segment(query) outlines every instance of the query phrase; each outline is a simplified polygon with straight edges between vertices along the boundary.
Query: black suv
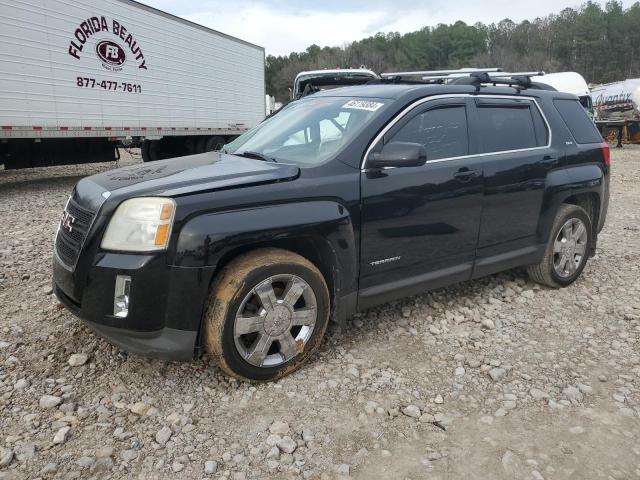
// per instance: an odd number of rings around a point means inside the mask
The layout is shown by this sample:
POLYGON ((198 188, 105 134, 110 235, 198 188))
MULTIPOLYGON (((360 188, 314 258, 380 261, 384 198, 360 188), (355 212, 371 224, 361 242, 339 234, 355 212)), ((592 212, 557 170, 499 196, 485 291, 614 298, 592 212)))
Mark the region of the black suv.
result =
POLYGON ((390 300, 524 265, 534 280, 551 287, 564 287, 577 279, 595 249, 598 233, 604 225, 609 195, 609 149, 575 97, 516 80, 505 86, 476 84, 430 85, 379 81, 376 85, 355 86, 317 93, 291 104, 219 151, 116 169, 80 180, 64 210, 55 243, 54 289, 59 300, 96 332, 128 351, 171 359, 190 360, 203 349, 211 353, 225 372, 243 379, 263 381, 278 378, 298 368, 320 344, 330 318, 341 321, 356 312, 390 300))

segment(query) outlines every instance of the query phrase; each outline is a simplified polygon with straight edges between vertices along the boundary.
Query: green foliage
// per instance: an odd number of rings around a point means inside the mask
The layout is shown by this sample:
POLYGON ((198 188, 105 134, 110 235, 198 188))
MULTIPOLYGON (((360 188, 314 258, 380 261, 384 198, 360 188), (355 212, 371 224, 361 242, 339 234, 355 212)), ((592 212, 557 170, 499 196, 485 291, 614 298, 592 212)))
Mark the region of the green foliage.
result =
POLYGON ((636 2, 626 10, 620 1, 610 0, 603 9, 599 4, 589 1, 577 9, 567 8, 556 14, 517 24, 508 19, 488 25, 479 23, 472 26, 459 21, 451 25, 442 24, 401 35, 397 32, 381 33, 341 47, 321 47, 313 44, 303 52, 295 52, 285 56, 266 56, 266 91, 281 101, 287 100, 294 77, 299 71, 330 68, 354 68, 365 66, 377 72, 400 70, 429 70, 470 66, 483 67, 499 66, 506 70, 578 71, 590 82, 609 82, 640 75, 640 3, 636 2))

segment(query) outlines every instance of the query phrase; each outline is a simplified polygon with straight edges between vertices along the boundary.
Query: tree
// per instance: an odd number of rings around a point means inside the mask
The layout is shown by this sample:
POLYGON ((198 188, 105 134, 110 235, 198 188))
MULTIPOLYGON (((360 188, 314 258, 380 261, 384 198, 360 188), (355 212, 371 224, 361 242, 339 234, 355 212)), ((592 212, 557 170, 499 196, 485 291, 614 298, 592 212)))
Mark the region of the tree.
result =
POLYGON ((543 70, 547 72, 567 70, 580 72, 591 83, 609 82, 640 75, 640 3, 636 2, 625 10, 619 0, 609 0, 603 9, 599 4, 589 1, 577 9, 567 8, 556 14, 516 23, 506 18, 497 23, 468 25, 461 21, 448 25, 443 24, 404 34, 394 32, 382 33, 339 47, 321 47, 313 44, 303 52, 294 52, 286 56, 267 56, 265 66, 267 92, 283 102, 289 98, 289 91, 296 74, 303 70, 333 68, 356 68, 364 66, 378 72, 404 70, 423 70, 470 67, 498 67, 513 71, 543 70))

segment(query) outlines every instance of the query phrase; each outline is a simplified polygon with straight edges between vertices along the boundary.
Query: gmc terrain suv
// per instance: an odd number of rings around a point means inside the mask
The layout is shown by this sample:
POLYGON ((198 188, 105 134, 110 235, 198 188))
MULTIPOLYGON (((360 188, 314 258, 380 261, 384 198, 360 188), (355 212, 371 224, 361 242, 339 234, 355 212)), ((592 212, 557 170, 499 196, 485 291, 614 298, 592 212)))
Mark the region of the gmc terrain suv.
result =
POLYGON ((293 372, 318 348, 330 318, 340 321, 356 312, 394 299, 524 265, 532 279, 550 287, 565 287, 577 279, 595 250, 598 233, 604 225, 609 195, 609 149, 575 97, 532 82, 526 77, 489 78, 488 74, 477 73, 451 82, 406 82, 399 78, 382 79, 370 84, 320 92, 289 104, 277 114, 225 146, 224 150, 107 171, 78 181, 64 210, 54 247, 54 291, 61 302, 100 335, 128 351, 171 359, 188 360, 205 349, 226 373, 243 379, 267 381, 293 372))

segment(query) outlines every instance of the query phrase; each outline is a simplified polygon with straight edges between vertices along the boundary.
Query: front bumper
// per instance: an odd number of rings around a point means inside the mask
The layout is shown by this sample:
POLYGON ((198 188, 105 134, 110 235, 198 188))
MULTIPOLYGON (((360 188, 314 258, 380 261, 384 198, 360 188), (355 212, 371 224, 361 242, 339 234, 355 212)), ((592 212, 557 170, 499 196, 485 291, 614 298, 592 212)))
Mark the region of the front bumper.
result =
POLYGON ((177 267, 166 265, 164 255, 159 254, 149 255, 100 252, 84 271, 67 269, 54 254, 53 277, 53 290, 60 302, 100 336, 131 353, 171 360, 191 360, 199 349, 199 334, 204 306, 207 299, 212 269, 206 268, 177 267), (129 312, 125 319, 112 315, 116 275, 128 275, 131 279, 129 312))

